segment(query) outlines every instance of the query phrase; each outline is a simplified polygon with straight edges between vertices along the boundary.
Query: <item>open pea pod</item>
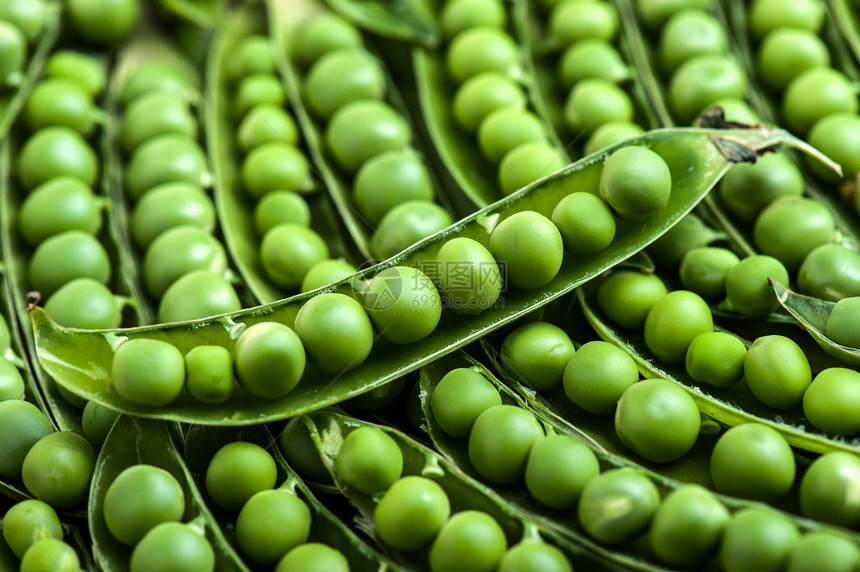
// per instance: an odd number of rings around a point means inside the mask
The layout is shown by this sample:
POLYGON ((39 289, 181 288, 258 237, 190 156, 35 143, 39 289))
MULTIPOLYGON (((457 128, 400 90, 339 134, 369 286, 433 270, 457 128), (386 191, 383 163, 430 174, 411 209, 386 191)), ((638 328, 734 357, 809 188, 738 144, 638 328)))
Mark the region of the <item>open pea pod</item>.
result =
POLYGON ((860 454, 860 439, 846 440, 829 436, 816 429, 806 420, 800 407, 788 410, 777 410, 762 403, 751 393, 743 380, 729 388, 723 389, 710 387, 695 381, 687 374, 684 365, 664 365, 648 350, 642 332, 634 332, 613 326, 600 310, 596 303, 593 288, 586 288, 577 293, 584 312, 589 322, 600 337, 625 349, 633 357, 643 374, 649 377, 663 377, 678 384, 691 395, 701 412, 723 425, 729 427, 749 422, 757 422, 775 429, 794 447, 814 453, 824 453, 832 451, 843 451, 860 454))
POLYGON ((383 37, 433 48, 438 44, 440 33, 439 27, 433 12, 436 4, 430 0, 324 0, 331 8, 363 29, 383 37))
POLYGON ((74 393, 118 411, 140 416, 206 424, 250 424, 285 418, 347 399, 391 381, 552 301, 645 247, 691 210, 733 162, 748 160, 777 144, 795 142, 782 131, 760 129, 732 131, 681 129, 653 131, 588 157, 534 183, 414 245, 394 257, 322 289, 258 307, 196 321, 105 331, 80 331, 59 327, 38 307, 30 313, 37 337, 37 354, 41 364, 58 382, 74 393), (281 398, 261 400, 237 388, 232 398, 223 404, 202 404, 184 394, 165 407, 141 406, 124 399, 112 387, 110 370, 115 346, 125 339, 144 337, 168 341, 184 353, 201 344, 216 344, 232 350, 238 335, 248 326, 265 321, 277 321, 292 327, 299 309, 309 298, 327 291, 356 296, 355 289, 382 270, 396 265, 413 266, 432 264, 440 247, 454 237, 468 237, 486 245, 495 226, 509 215, 530 210, 549 216, 560 199, 576 190, 596 192, 603 162, 611 151, 626 145, 646 145, 665 159, 672 173, 673 187, 668 206, 658 215, 642 222, 618 220, 614 242, 598 255, 587 257, 566 256, 556 277, 543 287, 527 290, 510 287, 503 294, 503 301, 475 316, 460 316, 446 309, 434 331, 418 342, 397 346, 379 339, 367 359, 357 367, 333 377, 309 366, 297 387, 281 398))
MULTIPOLYGON (((836 302, 811 297, 794 292, 777 281, 771 280, 771 284, 780 303, 826 353, 840 362, 852 368, 860 367, 860 349, 846 346, 833 341, 825 334, 827 321, 836 302)), ((860 439, 854 439, 854 450, 860 452, 860 439)))
POLYGON ((105 572, 129 570, 129 564, 132 548, 117 541, 108 530, 104 517, 104 499, 110 485, 124 469, 139 464, 153 465, 169 472, 176 478, 183 490, 186 505, 183 521, 194 521, 202 525, 216 555, 216 570, 228 572, 249 572, 248 568, 232 548, 211 513, 190 472, 176 446, 174 431, 169 423, 121 416, 110 431, 97 459, 90 492, 88 512, 89 527, 98 566, 105 572))
POLYGON ((0 95, 0 140, 4 140, 11 129, 24 106, 34 85, 41 75, 47 59, 59 37, 62 26, 61 18, 62 2, 47 2, 44 19, 44 24, 38 41, 35 45, 29 58, 27 68, 20 84, 8 94, 0 95))
MULTIPOLYGON (((210 461, 218 450, 229 443, 237 441, 251 442, 267 450, 274 458, 278 468, 277 487, 291 491, 304 501, 311 512, 311 527, 308 542, 320 542, 337 549, 348 559, 351 571, 376 572, 399 569, 396 565, 372 547, 322 504, 302 480, 285 461, 269 430, 263 424, 239 428, 231 427, 210 427, 195 425, 188 430, 184 457, 189 469, 194 476, 199 490, 205 490, 204 478, 210 461)), ((209 504, 211 511, 232 544, 236 547, 235 524, 237 513, 220 508, 214 502, 209 504)))
POLYGON ((827 3, 831 15, 845 44, 850 51, 853 58, 854 65, 860 65, 860 16, 849 0, 828 0, 827 3))
MULTIPOLYGON (((207 149, 213 171, 213 193, 219 221, 225 244, 242 279, 259 303, 268 303, 288 297, 289 293, 276 285, 265 275, 260 258, 260 237, 253 221, 253 205, 249 203, 240 183, 239 172, 239 153, 235 143, 236 123, 231 117, 228 75, 230 58, 238 42, 245 36, 258 30, 259 23, 248 10, 235 13, 230 25, 221 27, 210 45, 206 67, 206 87, 204 99, 204 118, 206 126, 207 149)), ((310 207, 314 230, 324 239, 333 257, 353 258, 341 237, 339 224, 329 197, 324 192, 303 196, 310 207)), ((273 53, 277 51, 273 43, 273 53)))
MULTIPOLYGON (((601 549, 591 542, 581 543, 551 526, 543 518, 526 512, 508 501, 493 488, 479 482, 465 473, 456 465, 432 449, 421 444, 396 429, 366 422, 332 412, 314 412, 304 418, 323 461, 341 492, 360 513, 359 526, 374 534, 373 514, 378 499, 350 487, 340 480, 334 467, 336 457, 344 438, 352 430, 359 427, 374 427, 383 431, 396 442, 403 455, 403 476, 418 475, 432 479, 444 489, 450 501, 452 514, 464 510, 480 510, 492 516, 501 526, 507 537, 509 546, 525 538, 543 538, 554 544, 564 552, 575 569, 617 569, 622 561, 625 569, 654 572, 666 569, 643 560, 606 560, 601 549)), ((383 549, 399 564, 408 570, 422 571, 430 569, 427 563, 429 547, 422 548, 415 552, 405 552, 383 545, 383 549)))

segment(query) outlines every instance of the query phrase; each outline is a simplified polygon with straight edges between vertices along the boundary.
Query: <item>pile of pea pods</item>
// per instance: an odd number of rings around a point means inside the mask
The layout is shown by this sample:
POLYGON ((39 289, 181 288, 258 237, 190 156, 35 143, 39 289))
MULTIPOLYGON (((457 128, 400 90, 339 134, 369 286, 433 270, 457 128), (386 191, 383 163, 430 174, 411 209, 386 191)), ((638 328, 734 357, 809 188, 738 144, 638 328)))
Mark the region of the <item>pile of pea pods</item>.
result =
POLYGON ((0 0, 0 404, 0 572, 347 571, 568 572, 575 571, 852 572, 860 568, 860 233, 860 99, 860 1, 833 0, 0 0))

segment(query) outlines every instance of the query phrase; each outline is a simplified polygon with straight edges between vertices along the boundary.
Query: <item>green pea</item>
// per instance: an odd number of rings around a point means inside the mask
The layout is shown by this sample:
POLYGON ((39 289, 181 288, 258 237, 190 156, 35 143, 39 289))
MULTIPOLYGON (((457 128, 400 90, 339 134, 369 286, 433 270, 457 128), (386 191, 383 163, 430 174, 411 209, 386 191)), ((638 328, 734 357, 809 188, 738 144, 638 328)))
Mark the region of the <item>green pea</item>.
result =
POLYGON ((205 474, 205 487, 208 494, 217 505, 228 510, 239 511, 249 499, 259 492, 274 489, 277 477, 277 467, 270 453, 258 445, 244 441, 234 441, 223 446, 216 452, 210 461, 205 474))
POLYGON ((174 400, 182 390, 185 376, 184 359, 180 351, 168 342, 142 338, 124 341, 116 350, 112 363, 112 377, 114 388, 121 397, 135 403, 153 406, 163 406, 174 400))
POLYGON ((372 157, 386 151, 406 149, 412 138, 411 128, 404 118, 385 102, 371 100, 364 100, 347 103, 332 115, 326 127, 324 137, 326 146, 339 166, 349 172, 354 172, 366 161, 372 157))
POLYGON ((108 486, 103 503, 104 518, 108 529, 113 536, 125 545, 134 546, 153 527, 163 522, 180 521, 185 511, 185 497, 182 487, 174 476, 164 469, 146 464, 137 464, 124 469, 108 486))
POLYGON ((250 34, 240 39, 234 47, 229 57, 228 72, 231 81, 235 82, 248 75, 256 73, 276 73, 272 46, 268 36, 259 34, 250 34))
POLYGON ((21 476, 27 490, 35 497, 56 507, 69 508, 76 506, 86 501, 89 493, 90 484, 95 464, 95 455, 91 445, 82 435, 69 431, 58 431, 44 436, 30 448, 22 464, 21 476))
POLYGON ((147 191, 161 184, 182 182, 207 187, 209 176, 206 157, 198 142, 184 135, 169 134, 151 138, 137 147, 130 157, 125 174, 125 189, 133 199, 138 199, 147 191))
POLYGON ((351 264, 342 259, 327 259, 319 262, 310 267, 302 280, 300 287, 300 292, 306 292, 320 288, 327 285, 341 280, 357 272, 357 269, 351 264))
POLYGON ((451 215, 439 205, 429 201, 421 200, 410 200, 401 203, 389 210, 381 219, 371 239, 370 249, 374 256, 380 259, 386 259, 391 257, 423 239, 428 237, 444 229, 452 224, 451 215))
POLYGON ((725 29, 716 17, 709 13, 698 9, 688 9, 677 12, 670 17, 660 31, 658 50, 658 56, 661 68, 664 74, 668 76, 684 62, 696 56, 708 54, 718 55, 728 51, 728 41, 725 29))
POLYGON ((500 351, 501 362, 506 371, 518 380, 539 391, 551 391, 561 386, 563 373, 574 352, 574 347, 568 335, 559 327, 549 323, 539 321, 520 326, 507 335, 502 343, 500 351))
POLYGON ((241 309, 241 305, 233 285, 220 274, 207 270, 194 270, 178 278, 164 293, 158 306, 158 321, 162 323, 176 322, 201 319, 207 317, 233 312, 241 309))
POLYGON ((468 449, 469 458, 478 474, 490 482, 500 484, 511 484, 519 481, 523 478, 529 453, 532 447, 544 434, 543 429, 530 411, 511 405, 497 405, 484 410, 478 415, 469 434, 468 449))
POLYGON ((311 220, 310 208, 304 198, 293 191, 274 190, 266 193, 257 203, 254 210, 254 223, 258 233, 263 236, 271 229, 281 224, 294 224, 304 226, 310 226, 311 220))
POLYGON ((285 288, 292 289, 299 287, 304 277, 311 267, 329 257, 328 247, 322 237, 315 231, 306 226, 288 223, 282 223, 269 229, 263 237, 260 246, 260 261, 267 276, 277 285, 285 288))
POLYGON ((300 134, 294 118, 280 105, 269 103, 260 103, 251 108, 242 119, 237 130, 237 138, 241 152, 246 153, 259 146, 268 143, 279 142, 295 146, 300 142, 300 134))
POLYGON ((649 525, 660 502, 660 495, 655 485, 649 478, 630 468, 609 470, 591 479, 585 486, 582 492, 577 510, 579 522, 588 534, 603 544, 612 545, 619 545, 627 542, 645 530, 649 525))
POLYGON ((371 427, 359 427, 349 432, 340 447, 335 462, 335 469, 338 477, 348 485, 365 494, 372 495, 385 491, 401 476, 403 469, 403 455, 395 440, 381 430, 371 427))
POLYGON ((122 320, 120 305, 111 291, 100 282, 89 278, 78 278, 70 281, 62 286, 48 298, 44 306, 45 310, 57 324, 66 327, 88 329, 109 329, 119 327, 122 320))
POLYGON ((271 73, 264 72, 247 75, 240 80, 235 88, 233 96, 233 107, 234 117, 239 118, 244 117, 249 110, 260 104, 282 105, 286 100, 284 89, 278 77, 271 73))
POLYGON ((682 123, 688 123, 708 107, 713 101, 724 98, 742 98, 747 88, 746 74, 739 64, 726 55, 705 54, 690 58, 680 65, 671 77, 668 88, 668 98, 672 108, 682 123))
POLYGON ((316 60, 325 53, 342 48, 359 48, 362 44, 362 36, 358 29, 350 22, 337 14, 326 11, 322 11, 297 27, 295 36, 290 44, 291 54, 301 63, 306 65, 316 60))
POLYGON ((339 550, 322 543, 309 542, 295 547, 280 560, 274 572, 349 572, 349 562, 339 550))
POLYGON ((44 27, 46 12, 46 3, 42 0, 8 0, 0 5, 0 19, 10 22, 19 28, 26 36, 29 42, 33 42, 39 37, 44 27))
POLYGON ((813 248, 831 241, 835 231, 835 224, 833 216, 827 206, 815 200, 802 197, 785 197, 773 201, 760 213, 754 225, 753 234, 756 245, 761 253, 772 256, 782 262, 789 271, 796 270, 806 256, 813 248), (792 232, 785 232, 785 229, 792 229, 792 232))
POLYGON ((747 423, 732 427, 720 436, 712 452, 710 472, 716 489, 722 493, 743 498, 768 502, 774 502, 786 495, 792 486, 796 472, 794 455, 786 439, 775 430, 765 425, 757 423, 747 423))
POLYGON ((47 78, 37 83, 30 94, 24 109, 24 116, 31 131, 53 126, 63 126, 73 129, 85 137, 90 136, 95 128, 95 109, 91 97, 78 82, 63 78, 47 78))
POLYGON ((5 541, 14 554, 19 558, 23 556, 27 549, 39 540, 45 538, 63 539, 63 528, 55 511, 50 505, 43 501, 35 499, 27 499, 16 503, 7 510, 3 519, 2 535, 5 541))
POLYGON ((625 390, 618 401, 615 416, 615 429, 620 440, 637 455, 651 462, 660 463, 675 461, 690 451, 697 440, 700 428, 700 415, 696 404, 691 396, 679 385, 664 379, 648 379, 632 385, 625 390))
POLYGON ((367 160, 360 168, 353 182, 352 195, 356 205, 372 225, 378 224, 385 214, 396 206, 410 200, 433 201, 434 191, 427 168, 419 156, 410 149, 383 152, 367 160))
POLYGON ((171 134, 184 136, 192 140, 197 138, 198 130, 198 122, 191 110, 187 99, 175 93, 153 91, 142 95, 129 103, 120 121, 119 130, 119 142, 124 152, 130 153, 143 143, 158 136, 171 134))
POLYGON ((445 433, 456 438, 467 438, 475 421, 483 411, 502 403, 500 394, 486 378, 478 372, 469 368, 459 368, 450 371, 440 380, 430 397, 431 411, 436 422, 445 433))
POLYGON ((453 114, 458 125, 469 132, 475 132, 482 121, 495 111, 503 109, 524 109, 526 105, 526 96, 522 88, 509 76, 496 71, 488 71, 475 74, 461 84, 454 95, 453 104, 453 114))
POLYGON ((697 484, 686 484, 672 491, 663 500, 655 513, 649 534, 650 545, 659 559, 668 565, 685 568, 700 565, 716 552, 724 530, 730 518, 729 511, 710 491, 697 484))
POLYGON ((97 46, 106 46, 120 42, 130 35, 138 25, 139 20, 140 4, 139 0, 102 0, 98 3, 94 3, 87 0, 69 0, 66 12, 68 20, 77 36, 85 42, 97 46))
POLYGON ((620 217, 630 220, 643 220, 663 210, 668 203, 672 187, 672 177, 665 160, 653 151, 644 147, 633 146, 622 148, 612 153, 604 164, 600 179, 599 190, 600 196, 620 217))
POLYGON ((58 570, 72 571, 80 568, 80 560, 74 549, 70 545, 59 539, 53 538, 42 538, 35 543, 22 555, 19 572, 52 572, 58 570))
POLYGON ((395 266, 383 270, 370 281, 363 293, 363 304, 375 327, 382 337, 391 342, 398 344, 406 344, 415 342, 425 338, 436 328, 441 317, 441 306, 439 294, 430 278, 419 269, 405 266, 395 266))
POLYGON ((588 78, 577 82, 570 91, 565 103, 563 112, 566 125, 575 132, 584 135, 589 135, 602 125, 614 121, 632 121, 634 114, 633 105, 629 95, 615 83, 604 79, 588 78))
POLYGON ((667 294, 667 287, 657 275, 652 273, 648 274, 633 270, 615 270, 601 281, 597 289, 597 302, 601 310, 611 321, 620 326, 630 329, 643 329, 648 314, 652 307, 667 294))
POLYGON ((318 450, 312 439, 308 428, 301 417, 294 417, 288 421, 283 431, 278 438, 279 449, 288 463, 303 479, 331 484, 332 480, 331 476, 323 463, 318 450))
POLYGON ((215 564, 214 550, 207 539, 203 535, 187 525, 174 522, 167 522, 156 526, 137 544, 132 552, 130 562, 130 572, 209 572, 214 570, 215 564))
POLYGON ((166 231, 181 226, 194 226, 210 234, 215 227, 215 210, 211 200, 199 186, 183 182, 173 183, 168 182, 154 187, 145 193, 135 205, 131 221, 131 232, 136 242, 143 248, 149 247, 156 238, 166 231))
POLYGON ((598 460, 593 451, 568 435, 554 434, 539 440, 533 445, 529 453, 525 470, 525 483, 530 494, 543 505, 556 509, 570 509, 574 507, 585 485, 600 473, 598 460))
POLYGON ((635 361, 621 348, 605 341, 591 341, 581 346, 568 362, 563 374, 563 384, 565 393, 572 403, 594 415, 611 415, 615 410, 617 401, 626 390, 638 381, 639 373, 635 361))
POLYGON ((487 115, 478 125, 478 140, 481 151, 491 162, 498 163, 508 152, 524 143, 531 142, 543 141, 547 138, 546 127, 539 117, 529 110, 518 108, 502 108, 487 115))
POLYGON ((636 14, 647 29, 653 31, 657 30, 664 24, 666 20, 676 12, 685 9, 708 9, 712 6, 710 0, 639 0, 636 4, 636 14))
POLYGON ((348 103, 359 100, 382 100, 387 88, 384 73, 379 63, 367 51, 346 48, 326 53, 314 62, 305 77, 304 86, 304 97, 309 109, 319 117, 328 118, 336 111, 348 103))
POLYGON ((762 40, 756 53, 756 75, 773 91, 778 92, 783 89, 798 75, 806 70, 818 67, 828 67, 831 61, 829 51, 824 41, 814 31, 785 27, 771 29, 762 40))
POLYGON ((691 250, 703 247, 715 240, 719 236, 694 213, 689 213, 683 217, 672 227, 648 246, 646 251, 651 258, 658 267, 670 268, 674 269, 678 267, 685 255, 691 250))
POLYGON ((585 39, 596 38, 611 42, 619 30, 619 18, 614 6, 605 2, 580 2, 572 0, 559 2, 550 13, 549 26, 549 32, 563 45, 571 44, 585 39))
POLYGON ((439 286, 443 297, 444 307, 458 314, 477 314, 493 305, 498 300, 502 286, 502 280, 498 264, 488 249, 478 241, 465 237, 458 237, 446 241, 439 250, 434 261, 426 263, 423 267, 439 286))
POLYGON ((726 572, 776 572, 782 569, 789 555, 800 537, 797 527, 791 520, 772 510, 754 507, 742 509, 735 513, 726 525, 719 552, 719 561, 726 572))
POLYGON ((11 362, 4 358, 0 358, 0 401, 11 400, 20 400, 24 398, 25 392, 25 387, 23 379, 17 367, 11 362))
POLYGON ((445 34, 449 38, 466 29, 482 26, 491 26, 503 28, 508 20, 504 5, 495 0, 452 0, 443 4, 439 18, 440 26, 445 34))
POLYGON ((27 453, 36 442, 53 431, 53 427, 45 414, 34 405, 28 402, 19 400, 0 401, 0 444, 4 453, 0 460, 0 477, 10 480, 19 481, 21 477, 21 468, 27 453))
POLYGON ((18 178, 25 189, 30 190, 51 179, 64 176, 76 177, 91 188, 95 185, 99 169, 97 156, 93 150, 78 132, 64 126, 52 126, 41 129, 30 136, 19 151, 17 165, 18 178))
POLYGON ((104 246, 92 235, 83 231, 71 230, 49 237, 37 247, 30 260, 28 275, 31 288, 38 290, 44 295, 50 296, 63 285, 76 278, 90 278, 104 284, 109 281, 111 274, 111 263, 104 246))
POLYGON ((499 563, 497 572, 526 572, 539 569, 543 572, 572 572, 573 568, 564 553, 554 546, 535 540, 525 540, 506 551, 499 563))
POLYGON ((514 77, 520 72, 520 51, 514 40, 505 30, 495 26, 475 26, 461 31, 451 39, 446 54, 446 67, 456 83, 461 83, 482 72, 495 72, 514 77))
POLYGON ((109 409, 93 401, 88 401, 83 409, 81 422, 83 434, 88 441, 99 449, 103 444, 114 423, 119 416, 119 412, 109 409))
POLYGON ((566 48, 560 58, 558 66, 558 74, 562 88, 569 89, 581 80, 590 79, 601 79, 620 84, 630 78, 631 72, 616 48, 604 39, 596 38, 588 38, 573 43, 566 48))
POLYGON ((856 114, 860 108, 857 97, 856 89, 848 78, 838 70, 826 67, 819 67, 805 70, 790 81, 783 92, 781 107, 781 115, 786 126, 794 133, 805 136, 809 129, 821 118, 836 113, 845 112, 856 114))
MULTIPOLYGON (((78 82, 93 99, 104 91, 107 81, 106 73, 102 62, 87 53, 73 50, 57 50, 52 53, 45 65, 45 76, 55 78, 65 78, 78 82)), ((17 0, 18 4, 37 5, 40 3, 27 0, 17 0)))
POLYGON ((343 373, 360 365, 368 356, 373 346, 374 334, 370 320, 363 307, 354 299, 347 295, 335 293, 323 293, 311 298, 301 307, 295 321, 295 328, 312 363, 319 369, 328 373, 343 373))
POLYGON ((5 20, 0 20, 0 54, 2 58, 0 66, 0 86, 15 86, 21 83, 23 76, 23 71, 27 56, 27 39, 22 31, 12 23, 5 20))
POLYGON ((817 34, 821 30, 826 12, 825 7, 819 2, 815 0, 794 0, 790 2, 781 2, 777 0, 755 0, 749 8, 748 16, 750 29, 754 37, 759 39, 764 37, 773 30, 783 28, 795 28, 809 31, 817 34))
POLYGON ((281 142, 272 142, 259 145, 250 151, 243 161, 241 169, 241 177, 244 188, 251 197, 258 199, 267 193, 276 190, 287 190, 302 193, 307 193, 313 191, 313 180, 310 173, 310 167, 304 154, 294 146, 281 142))
POLYGON ((726 332, 707 332, 699 335, 692 341, 687 351, 685 362, 686 371, 696 381, 723 388, 730 387, 741 379, 744 374, 744 366, 747 350, 743 342, 737 337, 726 332))
POLYGON ((718 107, 722 108, 725 120, 736 123, 753 124, 760 123, 761 119, 745 100, 737 97, 728 97, 715 100, 709 104, 709 108, 718 107))
POLYGON ((292 492, 282 489, 259 491, 247 500, 242 507, 236 520, 236 538, 240 550, 253 561, 264 564, 274 564, 293 548, 306 542, 310 534, 311 524, 311 513, 306 503, 292 492))
POLYGON ((786 571, 791 572, 814 572, 820 570, 826 570, 834 572, 850 572, 855 570, 860 560, 860 553, 855 542, 839 533, 824 530, 805 533, 795 545, 789 556, 786 571))
POLYGON ((78 179, 70 177, 58 177, 45 182, 31 191, 24 200, 18 213, 18 228, 28 243, 34 246, 55 235, 70 230, 80 230, 96 236, 102 228, 102 202, 98 199, 90 188, 78 179))
POLYGON ((826 453, 815 460, 809 467, 801 480, 799 497, 801 511, 805 516, 823 522, 851 529, 860 525, 860 500, 856 499, 855 489, 857 480, 860 476, 860 458, 852 454, 838 451, 826 453))
POLYGON ((538 288, 546 285, 557 275, 562 265, 563 253, 563 239, 558 229, 550 219, 534 211, 521 211, 506 218, 493 229, 489 242, 489 250, 495 259, 504 265, 507 280, 516 287, 526 289, 538 288))
POLYGON ((685 361, 687 351, 694 338, 702 333, 713 331, 713 317, 709 306, 698 294, 684 290, 677 290, 667 294, 653 305, 646 318, 644 328, 644 336, 647 347, 660 361, 669 364, 677 364, 685 361))
POLYGON ((236 374, 241 385, 252 395, 262 398, 276 398, 287 394, 298 384, 304 371, 306 363, 305 351, 297 334, 287 326, 276 322, 261 322, 246 329, 238 338, 233 353, 236 374))
POLYGON ((566 249, 575 254, 586 255, 595 254, 603 250, 610 245, 615 235, 616 226, 614 217, 606 204, 602 199, 593 194, 586 192, 574 192, 561 199, 552 213, 552 221, 559 229, 563 238, 566 249))
POLYGON ((584 148, 584 154, 589 155, 597 152, 605 148, 622 142, 643 133, 643 128, 637 124, 630 121, 619 120, 606 122, 595 129, 587 139, 584 148))
MULTIPOLYGON (((860 118, 856 113, 842 112, 827 115, 815 122, 812 126, 807 137, 808 142, 841 166, 843 173, 843 177, 850 178, 860 171, 860 160, 856 157, 860 149, 860 138, 857 134, 857 130, 860 126, 860 118)), ((827 167, 817 165, 812 161, 806 161, 810 168, 819 179, 829 183, 836 183, 840 181, 839 175, 827 167)), ((855 193, 854 203, 856 211, 858 202, 855 193)))
POLYGON ((840 367, 830 367, 818 373, 804 394, 802 402, 804 414, 811 424, 816 428, 825 432, 848 436, 860 433, 860 423, 854 413, 860 402, 860 373, 851 369, 840 367))
POLYGON ((845 346, 855 348, 860 347, 860 329, 857 328, 857 318, 860 313, 860 297, 846 297, 836 302, 827 318, 825 329, 826 336, 836 343, 845 346))
POLYGON ((422 476, 406 476, 394 482, 379 502, 374 511, 374 523, 377 534, 383 542, 399 550, 414 551, 429 543, 448 519, 451 511, 448 497, 444 489, 434 481, 422 476))
POLYGON ((507 548, 507 540, 501 527, 495 519, 486 513, 475 510, 465 510, 455 514, 443 524, 430 549, 429 558, 431 572, 446 572, 452 570, 463 572, 486 572, 495 570, 507 548))
POLYGON ((742 259, 729 270, 725 280, 726 300, 732 309, 742 315, 751 318, 764 318, 774 311, 779 307, 779 303, 768 280, 772 279, 783 284, 788 284, 789 278, 788 272, 783 264, 775 258, 765 255, 753 255, 742 259))
POLYGON ((810 365, 802 349, 790 338, 775 334, 758 337, 749 348, 743 362, 744 374, 750 390, 760 401, 771 407, 779 409, 790 409, 800 404, 806 391, 812 380, 810 365))
POLYGON ((227 256, 223 245, 210 233, 196 226, 183 225, 171 228, 159 234, 150 244, 145 253, 143 261, 143 272, 147 288, 151 294, 157 298, 162 298, 168 289, 177 279, 195 270, 206 270, 216 273, 222 273, 227 267, 227 256))
POLYGON ((716 247, 704 246, 687 251, 680 263, 678 271, 681 283, 685 289, 692 291, 703 297, 720 298, 725 295, 725 285, 728 272, 741 260, 735 253, 727 249, 716 247))
POLYGON ((498 176, 499 186, 503 194, 508 195, 524 187, 540 178, 550 174, 564 167, 565 163, 561 152, 547 141, 533 141, 523 143, 506 153, 499 164, 498 176))
POLYGON ((226 348, 214 345, 201 345, 191 349, 184 355, 186 374, 185 386, 190 396, 199 401, 205 403, 223 403, 231 397, 233 389, 233 369, 232 356, 226 348))
POLYGON ((725 207, 734 215, 747 222, 752 222, 758 213, 771 202, 780 197, 798 197, 803 194, 805 183, 799 169, 786 154, 771 153, 758 158, 755 163, 736 164, 728 171, 719 184, 718 193, 725 207))

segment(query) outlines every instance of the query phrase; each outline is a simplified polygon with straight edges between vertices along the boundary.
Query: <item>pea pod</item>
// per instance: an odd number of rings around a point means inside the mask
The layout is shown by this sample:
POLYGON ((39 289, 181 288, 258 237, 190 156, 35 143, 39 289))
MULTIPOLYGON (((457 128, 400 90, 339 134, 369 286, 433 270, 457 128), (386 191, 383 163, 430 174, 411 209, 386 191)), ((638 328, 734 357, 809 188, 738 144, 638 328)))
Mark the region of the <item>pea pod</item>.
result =
POLYGON ((848 0, 829 0, 827 3, 833 20, 852 55, 855 65, 860 65, 860 19, 858 16, 856 8, 852 8, 848 0))
POLYGON ((48 57, 59 37, 61 29, 61 3, 57 2, 46 3, 45 22, 37 44, 29 59, 27 70, 24 78, 11 95, 0 98, 0 140, 6 139, 8 134, 25 104, 32 88, 42 74, 42 70, 48 57))
MULTIPOLYGON (((436 481, 445 491, 450 501, 452 514, 464 510, 481 510, 492 516, 501 526, 511 545, 521 538, 542 536, 565 552, 575 569, 580 566, 586 569, 607 568, 604 552, 592 543, 580 543, 556 530, 508 501, 493 489, 475 480, 434 450, 420 444, 398 430, 369 423, 335 413, 316 412, 304 418, 325 465, 341 492, 359 512, 361 520, 359 525, 374 534, 373 517, 376 499, 344 484, 338 477, 334 467, 335 459, 346 434, 353 429, 360 427, 374 427, 383 431, 396 442, 403 455, 403 475, 419 475, 436 481)), ((403 552, 383 545, 384 550, 400 565, 409 570, 427 570, 425 548, 418 552, 403 552)), ((613 564, 623 561, 625 566, 634 570, 656 571, 665 569, 641 560, 616 559, 613 564)))
POLYGON ((384 0, 326 0, 330 7, 360 27, 380 36, 404 42, 413 43, 432 48, 438 44, 440 31, 428 0, 407 0, 395 3, 384 0))
MULTIPOLYGON (((185 460, 192 474, 196 475, 198 488, 203 489, 203 479, 210 460, 221 447, 231 442, 242 441, 253 443, 262 447, 272 454, 278 467, 277 487, 293 492, 307 504, 311 511, 311 531, 308 542, 320 542, 342 551, 350 564, 350 569, 371 572, 382 569, 398 570, 397 566, 361 539, 320 502, 295 472, 288 466, 268 429, 263 424, 240 428, 193 426, 188 429, 185 452, 185 460)), ((228 531, 228 538, 235 546, 235 513, 231 513, 216 506, 211 506, 212 513, 221 525, 222 529, 228 531)))
POLYGON ((201 343, 221 345, 230 350, 243 328, 264 321, 278 321, 291 327, 301 306, 318 292, 307 293, 268 305, 198 321, 119 330, 83 332, 57 327, 40 308, 32 309, 31 318, 38 336, 38 358, 48 372, 71 391, 115 410, 141 416, 209 424, 248 424, 289 417, 337 402, 375 388, 476 339, 561 296, 596 275, 631 256, 668 229, 699 201, 732 163, 754 157, 756 152, 782 142, 795 143, 780 131, 762 130, 740 131, 706 131, 679 129, 652 132, 575 163, 464 219, 386 261, 330 286, 327 290, 354 295, 352 288, 390 266, 432 264, 439 249, 452 237, 469 237, 486 244, 492 230, 504 217, 530 209, 548 216, 559 199, 575 190, 596 189, 603 159, 614 149, 630 144, 646 145, 665 158, 674 179, 669 205, 659 215, 642 222, 618 221, 614 242, 597 256, 565 259, 558 274, 545 286, 531 290, 509 288, 504 295, 504 307, 494 306, 473 317, 455 316, 446 311, 437 328, 422 340, 396 349, 379 340, 365 363, 334 378, 310 367, 297 387, 284 397, 263 401, 239 390, 227 404, 203 405, 183 396, 163 408, 136 405, 119 397, 111 385, 110 371, 115 345, 126 338, 145 337, 168 341, 184 353, 201 343))
POLYGON ((176 447, 173 432, 167 423, 121 416, 114 425, 97 459, 89 501, 88 514, 90 531, 99 568, 106 571, 128 571, 131 548, 118 542, 107 528, 104 517, 104 500, 108 487, 121 472, 128 467, 139 464, 148 464, 164 469, 173 475, 182 487, 186 504, 184 521, 197 520, 204 526, 206 535, 216 554, 217 570, 245 572, 249 570, 232 548, 211 513, 176 447))

